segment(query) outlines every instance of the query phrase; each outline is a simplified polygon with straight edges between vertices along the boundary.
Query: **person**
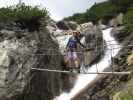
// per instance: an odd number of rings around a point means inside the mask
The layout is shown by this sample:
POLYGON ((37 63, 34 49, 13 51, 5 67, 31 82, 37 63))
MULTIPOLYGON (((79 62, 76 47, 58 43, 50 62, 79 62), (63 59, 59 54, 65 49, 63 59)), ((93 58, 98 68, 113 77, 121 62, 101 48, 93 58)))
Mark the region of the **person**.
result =
POLYGON ((66 54, 66 58, 65 62, 67 63, 69 68, 76 69, 74 68, 79 69, 80 65, 80 60, 78 56, 77 50, 77 46, 78 44, 84 48, 86 47, 81 43, 79 38, 80 36, 80 32, 76 31, 75 30, 72 34, 72 36, 70 37, 66 46, 67 53, 66 54), (72 62, 74 65, 75 66, 72 66, 72 62))

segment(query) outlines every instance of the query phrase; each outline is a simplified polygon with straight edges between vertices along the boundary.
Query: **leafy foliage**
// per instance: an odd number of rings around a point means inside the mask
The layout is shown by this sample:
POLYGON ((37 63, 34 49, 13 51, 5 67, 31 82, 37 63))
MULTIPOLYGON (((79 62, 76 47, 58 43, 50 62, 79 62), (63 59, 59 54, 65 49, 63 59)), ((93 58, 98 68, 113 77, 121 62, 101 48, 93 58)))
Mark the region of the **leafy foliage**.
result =
POLYGON ((133 25, 133 7, 130 7, 126 14, 125 13, 124 20, 125 25, 126 23, 126 28, 124 29, 128 29, 125 31, 129 32, 133 32, 133 27, 132 29, 133 25))
POLYGON ((109 2, 104 2, 104 3, 96 5, 94 5, 91 9, 87 11, 89 13, 90 10, 92 12, 95 13, 95 15, 99 18, 106 16, 112 16, 116 13, 117 9, 116 7, 109 2))
POLYGON ((90 10, 87 10, 88 18, 89 16, 91 19, 90 15, 91 17, 91 13, 94 14, 92 15, 96 17, 93 18, 92 16, 92 19, 93 22, 95 18, 96 23, 99 19, 106 19, 107 20, 115 16, 117 12, 117 10, 116 6, 113 5, 109 2, 105 2, 103 3, 94 5, 90 10))
POLYGON ((63 19, 66 20, 72 20, 78 22, 80 24, 85 22, 92 21, 94 23, 98 23, 96 22, 100 19, 102 19, 105 21, 103 22, 108 22, 108 20, 109 20, 113 17, 114 17, 121 12, 126 13, 132 5, 133 4, 133 0, 110 0, 102 3, 96 4, 92 7, 93 8, 87 10, 85 13, 81 13, 75 14, 73 16, 63 19))
POLYGON ((39 28, 40 23, 40 19, 42 19, 43 18, 45 22, 43 23, 46 23, 46 19, 49 17, 48 14, 47 10, 45 9, 40 10, 37 6, 35 7, 27 6, 24 4, 20 4, 22 5, 18 5, 5 8, 1 8, 0 11, 0 23, 10 23, 14 22, 18 24, 21 28, 27 28, 31 31, 35 31, 33 30, 39 28))
POLYGON ((99 19, 106 16, 107 17, 111 17, 115 15, 117 11, 116 6, 113 5, 109 2, 103 2, 105 3, 96 4, 90 9, 88 9, 85 13, 81 13, 75 14, 72 16, 64 19, 67 20, 71 20, 75 21, 80 24, 85 22, 92 21, 94 23, 96 23, 98 20, 99 19))
POLYGON ((87 17, 85 13, 78 13, 74 14, 74 15, 64 19, 65 20, 69 21, 70 20, 77 22, 78 24, 83 23, 85 23, 87 19, 87 17))
POLYGON ((9 8, 1 8, 0 11, 0 22, 2 22, 6 23, 7 22, 12 21, 16 18, 14 17, 13 8, 12 10, 9 6, 9 8))
POLYGON ((129 8, 129 9, 125 15, 124 18, 124 22, 127 24, 133 24, 133 7, 129 8))
POLYGON ((112 4, 116 6, 118 11, 120 12, 124 12, 124 14, 133 3, 133 0, 110 0, 112 4))

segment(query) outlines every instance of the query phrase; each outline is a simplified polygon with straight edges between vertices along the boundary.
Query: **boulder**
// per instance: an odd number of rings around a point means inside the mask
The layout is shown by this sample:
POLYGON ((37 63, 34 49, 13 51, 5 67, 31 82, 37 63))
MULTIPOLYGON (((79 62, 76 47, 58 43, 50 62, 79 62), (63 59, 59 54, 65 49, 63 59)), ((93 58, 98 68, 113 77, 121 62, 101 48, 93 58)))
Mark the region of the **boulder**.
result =
POLYGON ((86 40, 87 46, 88 48, 92 48, 91 52, 90 63, 89 65, 91 65, 95 63, 98 63, 100 60, 101 59, 103 58, 105 50, 106 47, 103 49, 103 46, 107 46, 106 45, 103 39, 103 37, 101 29, 100 30, 99 26, 94 26, 95 33, 91 34, 87 36, 86 35, 86 40))
POLYGON ((102 47, 102 46, 104 42, 103 39, 101 30, 99 26, 94 26, 90 21, 89 23, 85 23, 80 25, 77 29, 78 30, 82 33, 81 34, 85 36, 85 43, 87 48, 91 48, 93 50, 84 52, 85 65, 89 65, 90 66, 95 63, 96 63, 102 58, 104 50, 103 52, 102 47))
POLYGON ((70 29, 73 30, 77 30, 75 29, 79 26, 78 25, 77 23, 73 21, 70 21, 67 23, 70 29))
POLYGON ((123 24, 123 20, 124 14, 122 13, 120 13, 116 18, 118 25, 122 25, 123 24))
POLYGON ((78 25, 76 22, 72 21, 60 21, 56 23, 57 27, 62 30, 76 30, 76 29, 78 25))
POLYGON ((115 27, 119 25, 122 25, 123 23, 123 15, 124 17, 123 13, 121 13, 109 21, 109 26, 114 26, 115 27))
POLYGON ((78 25, 77 30, 81 32, 83 34, 87 34, 94 33, 95 29, 94 28, 94 24, 93 26, 92 22, 87 22, 89 23, 83 23, 85 24, 78 25))
POLYGON ((22 100, 51 100, 54 96, 59 95, 62 86, 61 75, 60 73, 46 72, 34 70, 32 70, 33 66, 35 68, 40 68, 45 69, 43 68, 50 69, 62 69, 61 66, 62 57, 59 48, 58 44, 53 41, 49 33, 45 30, 46 31, 34 32, 20 32, 18 33, 14 31, 11 32, 8 30, 4 31, 0 31, 2 32, 0 34, 4 34, 3 37, 0 42, 0 100, 21 100, 19 99, 26 98, 22 100), (7 37, 11 36, 11 38, 7 37))
POLYGON ((69 30, 69 26, 68 26, 67 22, 63 21, 60 21, 56 23, 57 27, 62 30, 69 30))

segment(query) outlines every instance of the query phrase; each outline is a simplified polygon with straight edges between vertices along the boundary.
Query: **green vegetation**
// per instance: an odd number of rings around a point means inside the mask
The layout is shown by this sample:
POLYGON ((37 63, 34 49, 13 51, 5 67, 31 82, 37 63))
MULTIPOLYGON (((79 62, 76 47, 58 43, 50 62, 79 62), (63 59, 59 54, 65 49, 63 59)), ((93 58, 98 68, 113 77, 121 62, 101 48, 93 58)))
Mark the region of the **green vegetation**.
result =
POLYGON ((132 84, 133 80, 130 81, 126 83, 128 84, 126 84, 124 89, 119 92, 117 92, 114 96, 113 100, 132 100, 133 98, 133 82, 132 84))
POLYGON ((117 10, 116 5, 115 7, 112 3, 108 2, 104 2, 104 3, 94 5, 90 10, 87 10, 88 18, 92 18, 90 20, 92 19, 93 21, 97 21, 96 22, 100 19, 106 19, 107 20, 115 16, 117 12, 117 10), (93 15, 92 14, 96 16, 94 17, 94 18, 89 16, 93 15), (96 19, 94 20, 94 19, 95 17, 96 19))
POLYGON ((117 11, 119 12, 123 12, 123 13, 127 12, 128 8, 133 4, 133 0, 110 0, 111 3, 117 7, 117 11))
POLYGON ((133 24, 133 7, 129 8, 129 9, 125 15, 124 18, 124 22, 127 24, 133 24))
POLYGON ((99 19, 102 19, 106 24, 108 21, 109 20, 117 15, 122 12, 123 13, 125 14, 126 12, 125 18, 127 18, 127 16, 130 17, 128 16, 132 17, 133 15, 132 11, 129 11, 133 4, 133 0, 109 0, 109 1, 97 4, 95 4, 92 8, 87 10, 86 12, 82 13, 74 14, 74 15, 64 19, 65 20, 70 20, 75 21, 80 24, 83 23, 90 21, 94 22, 92 23, 97 23, 99 19))
POLYGON ((85 13, 78 13, 74 14, 74 15, 64 19, 64 20, 69 21, 70 20, 74 21, 78 23, 85 23, 87 21, 87 17, 85 13))
POLYGON ((46 19, 48 18, 48 13, 46 9, 44 9, 40 10, 37 6, 35 7, 27 6, 24 4, 20 5, 18 5, 5 8, 0 8, 0 23, 8 24, 11 23, 15 23, 22 28, 27 28, 31 31, 37 30, 39 27, 40 23, 40 19, 44 18, 43 19, 44 23, 46 23, 46 19))
POLYGON ((130 7, 128 11, 126 13, 124 17, 124 22, 126 26, 125 30, 126 28, 127 30, 125 31, 129 32, 133 32, 133 27, 132 29, 133 25, 133 7, 130 7))
POLYGON ((105 3, 96 4, 90 9, 89 9, 84 13, 79 14, 75 14, 72 16, 64 19, 67 20, 71 20, 75 21, 80 24, 85 22, 92 21, 93 23, 97 23, 98 20, 102 18, 102 19, 106 19, 106 20, 111 18, 115 16, 117 12, 117 7, 110 2, 103 2, 105 3))

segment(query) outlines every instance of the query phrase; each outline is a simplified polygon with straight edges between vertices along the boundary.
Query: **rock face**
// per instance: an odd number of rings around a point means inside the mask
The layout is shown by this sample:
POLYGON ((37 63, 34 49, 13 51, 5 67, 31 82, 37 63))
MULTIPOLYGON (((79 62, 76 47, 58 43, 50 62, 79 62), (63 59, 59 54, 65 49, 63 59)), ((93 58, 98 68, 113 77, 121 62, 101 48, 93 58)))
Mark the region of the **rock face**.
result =
POLYGON ((133 50, 132 53, 128 56, 127 61, 128 65, 133 65, 133 50))
POLYGON ((70 21, 67 23, 70 29, 73 30, 77 30, 75 29, 79 26, 78 25, 77 23, 73 21, 70 21))
POLYGON ((61 79, 61 74, 57 73, 48 72, 44 72, 30 69, 33 67, 36 68, 58 69, 62 69, 61 67, 61 63, 62 57, 59 51, 58 44, 53 41, 50 35, 46 29, 45 31, 42 27, 39 32, 29 32, 20 30, 16 31, 4 29, 0 31, 0 37, 1 35, 0 42, 0 100, 48 100, 52 100, 53 97, 59 94, 60 91, 62 86, 61 79), (49 54, 54 54, 52 55, 49 54))
POLYGON ((69 30, 69 28, 68 24, 64 21, 58 21, 60 22, 56 23, 57 27, 62 30, 69 30))
POLYGON ((94 63, 97 63, 103 56, 104 51, 103 50, 103 43, 105 46, 103 39, 101 30, 99 26, 97 26, 93 25, 91 22, 87 23, 81 25, 76 29, 78 30, 82 33, 81 34, 85 36, 85 40, 86 46, 87 48, 91 48, 93 50, 84 52, 85 62, 85 64, 90 66, 94 63))
POLYGON ((0 97, 3 97, 6 93, 5 88, 6 88, 5 84, 6 84, 5 78, 6 80, 6 74, 8 71, 7 67, 9 66, 9 59, 7 55, 7 51, 3 49, 0 49, 0 88, 1 86, 0 93, 0 97))
POLYGON ((123 15, 124 17, 123 13, 120 13, 120 14, 111 20, 109 22, 109 26, 114 26, 115 27, 119 25, 122 25, 123 23, 123 15))
POLYGON ((35 59, 32 59, 33 56, 29 54, 36 53, 34 52, 38 49, 35 46, 35 40, 30 39, 32 40, 27 39, 26 41, 26 37, 24 37, 18 38, 16 34, 22 35, 22 33, 15 33, 14 31, 2 30, 1 31, 0 35, 4 35, 3 37, 3 41, 2 38, 0 43, 1 57, 1 68, 2 72, 6 72, 2 75, 6 77, 3 77, 0 81, 4 83, 3 86, 5 87, 0 91, 5 91, 5 93, 3 94, 1 94, 0 98, 7 98, 22 92, 26 83, 26 78, 30 69, 33 65, 33 64, 29 62, 35 62, 35 59))
POLYGON ((57 27, 62 30, 76 30, 76 29, 78 26, 79 25, 75 22, 71 21, 60 21, 56 23, 57 27))

